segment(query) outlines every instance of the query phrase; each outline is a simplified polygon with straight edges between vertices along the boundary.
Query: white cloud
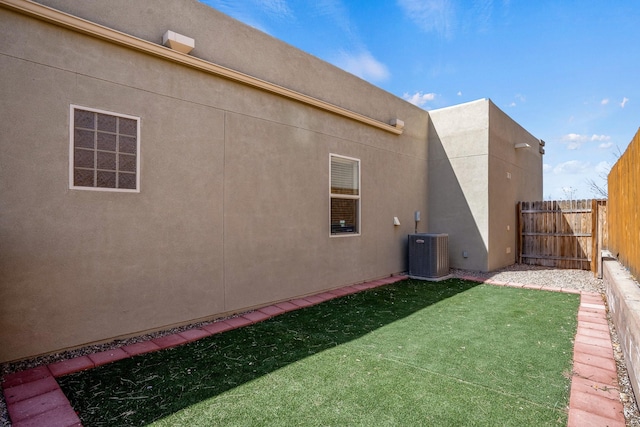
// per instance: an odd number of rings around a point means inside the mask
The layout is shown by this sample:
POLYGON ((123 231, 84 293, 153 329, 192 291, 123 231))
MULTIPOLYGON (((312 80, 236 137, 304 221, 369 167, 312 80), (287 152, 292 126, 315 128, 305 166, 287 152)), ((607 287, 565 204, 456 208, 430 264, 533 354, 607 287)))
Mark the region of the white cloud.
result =
POLYGON ((348 10, 342 1, 332 0, 315 0, 317 1, 308 3, 312 3, 314 8, 319 16, 328 18, 348 37, 356 37, 357 29, 349 16, 348 10))
POLYGON ((462 96, 462 92, 460 91, 458 91, 457 94, 457 96, 462 96))
POLYGON ((511 107, 516 107, 518 103, 522 103, 526 102, 526 98, 522 95, 521 94, 517 94, 515 95, 514 96, 515 100, 511 102, 508 106, 511 107))
POLYGON ((598 148, 603 149, 607 149, 613 146, 613 142, 609 142, 604 142, 600 144, 599 144, 598 148))
POLYGON ((594 142, 602 142, 599 147, 602 148, 609 148, 602 146, 612 138, 606 135, 600 135, 594 134, 591 136, 573 133, 563 135, 561 141, 567 143, 567 150, 576 150, 580 148, 584 143, 589 141, 594 142))
POLYGON ((606 105, 611 101, 607 98, 603 99, 602 98, 601 105, 606 105))
POLYGON ((435 32, 444 37, 450 37, 451 35, 455 17, 454 5, 452 0, 398 0, 399 5, 410 19, 424 31, 429 32, 435 32))
POLYGON ((435 100, 436 94, 434 93, 427 93, 417 92, 413 94, 405 93, 403 95, 403 99, 404 99, 412 104, 420 107, 424 106, 427 102, 435 100))
POLYGON ((560 139, 564 142, 568 143, 567 148, 569 150, 575 150, 579 149, 584 142, 588 140, 588 136, 572 133, 565 135, 560 139))
POLYGON ((359 77, 369 81, 376 82, 383 81, 389 78, 390 74, 388 68, 383 64, 374 58, 369 52, 365 51, 357 54, 351 54, 344 52, 342 52, 335 62, 337 66, 359 77))
POLYGON ((570 133, 563 136, 562 139, 564 141, 578 142, 582 142, 587 141, 588 137, 584 135, 572 133, 570 133))
POLYGON ((629 100, 628 98, 624 97, 620 105, 622 107, 620 108, 625 108, 625 107, 629 100))
POLYGON ((268 13, 277 17, 283 18, 287 18, 292 16, 293 14, 291 10, 288 5, 286 0, 262 0, 256 3, 263 9, 268 13))
POLYGON ((598 174, 608 174, 608 173, 611 169, 612 165, 607 161, 601 161, 596 165, 595 170, 598 174))
MULTIPOLYGON (((226 14, 254 28, 267 34, 271 34, 271 33, 262 21, 261 12, 257 12, 259 9, 273 15, 273 11, 269 13, 268 7, 270 6, 264 7, 258 2, 257 4, 251 4, 252 7, 247 7, 248 4, 237 2, 230 2, 226 0, 200 0, 205 4, 226 14)), ((290 10, 288 8, 285 14, 289 14, 290 10)))
POLYGON ((493 11, 493 0, 475 0, 473 8, 471 10, 474 16, 477 23, 478 29, 481 32, 487 31, 490 27, 491 19, 493 11))
POLYGON ((544 163, 543 166, 543 173, 551 172, 553 169, 553 168, 550 164, 544 163))
POLYGON ((589 172, 590 163, 578 160, 571 160, 559 164, 553 168, 553 174, 581 174, 589 172))
POLYGON ((596 163, 583 159, 575 159, 556 164, 555 167, 543 165, 543 170, 546 172, 544 176, 544 192, 548 199, 566 199, 570 198, 577 199, 588 199, 594 197, 593 190, 588 184, 589 178, 600 182, 603 177, 607 175, 612 165, 609 161, 600 161, 596 163))

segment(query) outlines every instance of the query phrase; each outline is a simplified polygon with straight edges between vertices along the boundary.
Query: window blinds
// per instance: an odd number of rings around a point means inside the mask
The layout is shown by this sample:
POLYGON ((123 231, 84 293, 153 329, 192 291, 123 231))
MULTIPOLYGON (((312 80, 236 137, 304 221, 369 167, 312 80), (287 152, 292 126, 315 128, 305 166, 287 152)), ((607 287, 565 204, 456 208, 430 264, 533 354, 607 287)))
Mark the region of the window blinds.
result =
POLYGON ((358 168, 358 162, 355 160, 332 156, 331 159, 331 194, 355 195, 359 195, 358 180, 359 173, 358 168))

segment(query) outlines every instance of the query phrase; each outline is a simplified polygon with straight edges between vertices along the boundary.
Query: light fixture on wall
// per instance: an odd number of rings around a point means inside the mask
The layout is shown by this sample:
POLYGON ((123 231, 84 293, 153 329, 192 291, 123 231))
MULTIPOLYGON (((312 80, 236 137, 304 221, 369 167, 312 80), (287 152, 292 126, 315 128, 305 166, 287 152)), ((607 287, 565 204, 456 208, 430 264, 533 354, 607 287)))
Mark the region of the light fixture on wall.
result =
POLYGON ((398 129, 403 129, 405 124, 404 121, 403 121, 399 119, 395 118, 390 121, 390 125, 397 128, 398 129))
POLYGON ((401 225, 398 217, 394 217, 393 220, 394 226, 398 226, 401 225))
POLYGON ((172 31, 168 30, 163 36, 163 45, 179 52, 187 54, 193 50, 195 46, 195 40, 186 36, 176 33, 172 31))
POLYGON ((526 143, 518 143, 516 144, 515 145, 515 149, 530 148, 531 146, 530 144, 526 143))

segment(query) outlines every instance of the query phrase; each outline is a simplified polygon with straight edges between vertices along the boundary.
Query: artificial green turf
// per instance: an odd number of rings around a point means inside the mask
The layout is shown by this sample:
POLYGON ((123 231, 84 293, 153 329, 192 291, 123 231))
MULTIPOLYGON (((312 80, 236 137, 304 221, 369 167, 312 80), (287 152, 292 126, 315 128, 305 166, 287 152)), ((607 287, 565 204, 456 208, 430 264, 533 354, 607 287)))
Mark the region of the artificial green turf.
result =
POLYGON ((123 360, 58 379, 85 426, 119 425, 199 426, 267 426, 306 425, 329 426, 429 425, 433 426, 566 425, 569 381, 572 359, 572 339, 576 331, 578 295, 483 285, 455 279, 437 283, 409 280, 333 300, 272 318, 265 322, 220 334, 180 347, 123 360))

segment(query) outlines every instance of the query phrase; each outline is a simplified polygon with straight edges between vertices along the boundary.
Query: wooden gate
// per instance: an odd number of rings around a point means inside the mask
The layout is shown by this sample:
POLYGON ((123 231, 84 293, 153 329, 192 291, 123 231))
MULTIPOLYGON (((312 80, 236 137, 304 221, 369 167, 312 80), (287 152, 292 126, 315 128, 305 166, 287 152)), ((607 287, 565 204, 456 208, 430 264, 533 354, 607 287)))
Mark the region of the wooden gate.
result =
POLYGON ((556 201, 518 202, 519 237, 518 248, 518 263, 570 269, 592 270, 596 275, 600 275, 600 256, 602 248, 606 247, 607 242, 606 225, 606 200, 566 200, 556 201))

